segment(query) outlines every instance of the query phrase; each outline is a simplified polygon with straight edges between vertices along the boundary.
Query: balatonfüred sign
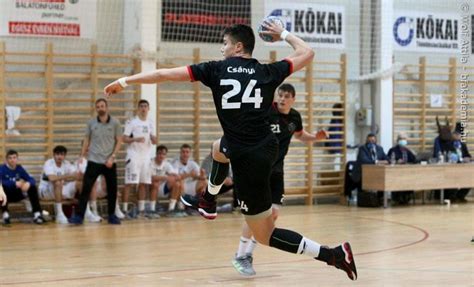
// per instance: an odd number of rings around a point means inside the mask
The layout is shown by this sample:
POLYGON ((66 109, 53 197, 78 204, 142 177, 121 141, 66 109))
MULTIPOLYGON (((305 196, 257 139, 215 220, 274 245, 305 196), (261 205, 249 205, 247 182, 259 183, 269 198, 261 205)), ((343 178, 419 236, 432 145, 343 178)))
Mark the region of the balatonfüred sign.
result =
POLYGON ((0 10, 0 36, 22 36, 39 37, 43 36, 50 37, 66 37, 96 39, 96 1, 92 0, 2 0, 2 7, 0 10))

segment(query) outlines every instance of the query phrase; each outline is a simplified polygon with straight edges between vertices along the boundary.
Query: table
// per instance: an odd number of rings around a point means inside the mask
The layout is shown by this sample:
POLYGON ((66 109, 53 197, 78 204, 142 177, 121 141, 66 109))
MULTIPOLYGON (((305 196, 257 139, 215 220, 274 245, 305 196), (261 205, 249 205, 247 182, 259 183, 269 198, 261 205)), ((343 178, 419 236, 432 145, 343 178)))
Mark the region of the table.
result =
POLYGON ((434 164, 424 165, 418 164, 396 165, 362 165, 362 190, 375 190, 384 192, 384 207, 387 207, 388 192, 393 191, 409 191, 418 190, 441 189, 440 201, 442 205, 444 201, 444 189, 452 188, 453 189, 474 187, 474 163, 456 164, 434 164))

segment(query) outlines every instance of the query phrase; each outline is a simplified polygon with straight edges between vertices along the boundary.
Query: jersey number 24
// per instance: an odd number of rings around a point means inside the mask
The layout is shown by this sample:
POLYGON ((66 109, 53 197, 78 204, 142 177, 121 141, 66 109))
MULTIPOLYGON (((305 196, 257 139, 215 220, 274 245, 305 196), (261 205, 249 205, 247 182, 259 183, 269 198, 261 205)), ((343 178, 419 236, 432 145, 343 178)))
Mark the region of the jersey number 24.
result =
POLYGON ((261 107, 261 103, 263 102, 263 98, 261 96, 261 91, 259 88, 255 89, 254 88, 257 82, 256 80, 251 80, 245 89, 242 97, 241 102, 228 102, 229 99, 239 94, 242 90, 240 82, 236 80, 232 79, 221 79, 220 84, 222 86, 228 86, 228 85, 232 86, 232 89, 223 95, 221 104, 223 109, 240 109, 242 103, 253 103, 255 108, 257 109, 261 107), (251 95, 254 89, 254 95, 252 98, 251 95))

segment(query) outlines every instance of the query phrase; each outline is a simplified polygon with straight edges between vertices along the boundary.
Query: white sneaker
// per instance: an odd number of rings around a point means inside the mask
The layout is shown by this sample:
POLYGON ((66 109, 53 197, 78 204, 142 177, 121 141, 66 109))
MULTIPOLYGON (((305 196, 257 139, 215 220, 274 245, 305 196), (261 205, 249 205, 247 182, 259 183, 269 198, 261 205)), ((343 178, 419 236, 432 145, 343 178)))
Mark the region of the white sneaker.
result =
POLYGON ((28 211, 26 212, 32 212, 33 208, 32 210, 32 206, 31 203, 29 199, 24 199, 23 202, 24 205, 26 210, 28 211))
POLYGON ((65 213, 61 213, 56 215, 56 223, 61 224, 68 224, 68 221, 67 217, 63 214, 65 213))
POLYGON ((98 213, 92 212, 92 213, 95 217, 100 219, 101 222, 103 219, 98 213))
POLYGON ((92 212, 86 212, 85 216, 85 220, 88 222, 93 223, 98 223, 102 221, 102 218, 99 216, 94 215, 92 212))
POLYGON ((121 208, 116 207, 115 210, 115 216, 119 218, 120 219, 124 219, 125 217, 125 215, 123 213, 120 209, 121 208))

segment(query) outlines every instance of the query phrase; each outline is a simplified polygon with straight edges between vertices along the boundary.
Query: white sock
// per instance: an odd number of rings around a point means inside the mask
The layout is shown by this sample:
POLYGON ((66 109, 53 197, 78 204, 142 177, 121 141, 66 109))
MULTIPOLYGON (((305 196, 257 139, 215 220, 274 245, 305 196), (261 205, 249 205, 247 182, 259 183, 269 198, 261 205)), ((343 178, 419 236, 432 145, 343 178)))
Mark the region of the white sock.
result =
POLYGON ((92 200, 91 202, 90 200, 90 206, 93 214, 94 213, 96 216, 98 213, 97 206, 97 202, 96 200, 92 200))
POLYGON ((41 216, 41 213, 37 211, 38 212, 34 212, 34 217, 35 219, 41 216))
POLYGON ((63 213, 62 207, 62 203, 55 203, 54 206, 56 215, 59 215, 63 213))
POLYGON ((32 212, 32 205, 29 199, 25 199, 24 201, 25 207, 27 211, 28 212, 32 212))
POLYGON ((156 201, 150 201, 150 210, 151 212, 155 212, 156 210, 156 201))
POLYGON ((250 239, 246 250, 245 253, 249 254, 253 254, 253 252, 256 246, 257 246, 257 242, 254 237, 253 235, 250 239))
POLYGON ((303 237, 301 241, 298 249, 297 254, 304 254, 309 256, 313 258, 315 258, 319 256, 319 254, 321 246, 320 244, 311 240, 307 238, 303 237))
POLYGON ((143 212, 145 209, 145 200, 139 200, 138 203, 138 208, 139 212, 143 212))
POLYGON ((175 199, 170 199, 169 204, 168 212, 169 211, 171 211, 175 209, 177 202, 177 200, 175 199))
POLYGON ((94 214, 91 212, 90 205, 91 204, 87 203, 85 214, 85 216, 90 216, 94 214))
POLYGON ((4 211, 2 215, 2 218, 5 219, 10 217, 8 212, 6 211, 4 211))
POLYGON ((184 210, 185 208, 184 204, 180 201, 177 203, 177 206, 178 210, 184 210))
POLYGON ((241 236, 240 239, 239 245, 236 257, 240 257, 245 255, 249 242, 251 242, 251 240, 252 239, 241 236))
POLYGON ((128 202, 123 202, 122 205, 122 210, 125 212, 129 211, 128 210, 128 202))
POLYGON ((211 181, 208 181, 207 189, 209 193, 213 195, 217 195, 219 192, 223 184, 223 183, 219 185, 214 185, 209 182, 211 181))

